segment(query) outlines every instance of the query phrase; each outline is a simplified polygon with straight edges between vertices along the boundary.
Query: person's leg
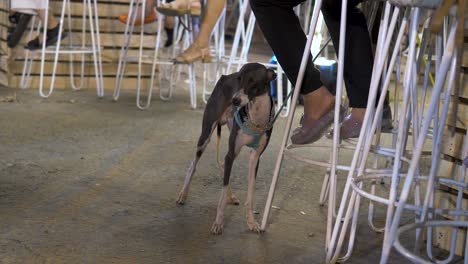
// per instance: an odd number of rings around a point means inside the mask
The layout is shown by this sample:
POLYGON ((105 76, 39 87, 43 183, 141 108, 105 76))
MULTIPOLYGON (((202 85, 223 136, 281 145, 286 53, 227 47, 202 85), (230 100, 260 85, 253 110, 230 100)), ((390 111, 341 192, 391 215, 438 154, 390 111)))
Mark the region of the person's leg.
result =
MULTIPOLYGON (((56 28, 58 25, 59 24, 57 19, 55 18, 50 9, 47 18, 46 15, 46 10, 44 9, 40 9, 42 10, 37 10, 37 15, 42 22, 43 23, 45 23, 46 18, 47 20, 47 29, 50 30, 56 28)), ((39 38, 40 43, 42 43, 44 41, 44 37, 42 32, 41 31, 39 38)))
MULTIPOLYGON (((348 97, 350 102, 351 114, 345 118, 342 128, 342 137, 345 138, 358 135, 366 110, 372 72, 373 62, 373 57, 372 48, 366 21, 364 14, 356 7, 362 0, 348 0, 345 49, 344 76, 348 97)), ((321 10, 326 24, 332 38, 333 43, 337 52, 339 48, 341 7, 341 0, 325 0, 321 10)))
MULTIPOLYGON (((298 19, 292 8, 303 1, 299 0, 250 0, 251 7, 256 17, 258 24, 276 56, 282 68, 285 72, 292 84, 295 85, 307 39, 298 19)), ((294 130, 292 138, 293 143, 298 144, 312 143, 313 141, 318 140, 324 131, 333 120, 332 110, 334 105, 334 97, 323 85, 320 79, 320 73, 314 66, 310 54, 301 90, 304 95, 304 116, 301 128, 294 130)))
POLYGON ((167 37, 164 47, 170 47, 173 43, 173 37, 175 21, 175 18, 171 16, 166 16, 164 22, 164 27, 166 34, 167 37))
POLYGON ((11 24, 11 25, 8 30, 7 43, 8 47, 13 48, 15 48, 20 41, 24 33, 27 28, 32 17, 32 15, 27 13, 23 13, 22 10, 17 11, 13 10, 10 10, 9 16, 9 20, 11 24))
POLYGON ((186 50, 175 59, 175 63, 189 63, 209 56, 209 42, 211 33, 219 18, 221 14, 226 3, 226 0, 208 0, 206 6, 202 19, 199 32, 195 39, 193 44, 186 50))
MULTIPOLYGON (((47 34, 48 35, 44 36, 42 30, 39 36, 32 40, 27 43, 25 47, 26 49, 35 50, 42 48, 42 43, 46 40, 46 46, 54 45, 58 41, 59 37, 60 29, 60 24, 58 20, 54 17, 52 12, 50 9, 46 17, 46 9, 40 9, 35 11, 44 25, 47 20, 47 34)), ((63 31, 61 35, 61 40, 67 36, 67 32, 63 31)))
POLYGON ((49 13, 46 19, 46 10, 44 9, 40 9, 42 10, 37 10, 37 14, 40 20, 44 23, 47 18, 48 27, 46 28, 51 29, 57 26, 58 25, 58 21, 57 20, 53 15, 49 9, 49 13))
MULTIPOLYGON (((156 0, 148 0, 145 5, 144 16, 145 14, 144 23, 146 24, 151 23, 155 21, 157 17, 156 13, 154 9, 156 6, 156 0)), ((138 7, 136 10, 137 14, 136 13, 137 17, 134 24, 138 26, 142 24, 141 17, 142 8, 138 7)), ((119 15, 118 20, 122 23, 126 24, 127 23, 128 13, 123 14, 119 15)))

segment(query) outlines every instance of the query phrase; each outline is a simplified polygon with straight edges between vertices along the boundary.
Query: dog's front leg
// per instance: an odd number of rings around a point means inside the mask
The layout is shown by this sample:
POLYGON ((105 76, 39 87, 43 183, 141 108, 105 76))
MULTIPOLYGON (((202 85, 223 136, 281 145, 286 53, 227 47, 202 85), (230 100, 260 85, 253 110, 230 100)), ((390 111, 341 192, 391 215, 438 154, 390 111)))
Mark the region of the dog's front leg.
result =
POLYGON ((219 123, 216 121, 211 122, 212 117, 208 116, 205 120, 204 116, 204 123, 202 129, 202 133, 199 138, 197 145, 197 150, 196 155, 189 168, 186 175, 183 187, 179 194, 178 198, 176 202, 181 205, 185 203, 188 193, 190 184, 193 176, 196 170, 197 165, 210 140, 211 135, 219 123))
POLYGON ((176 200, 177 204, 182 205, 184 204, 187 198, 188 193, 191 180, 195 172, 197 164, 200 158, 197 154, 197 157, 192 161, 190 166, 187 172, 183 187, 179 194, 177 201, 176 200))
POLYGON ((260 227, 255 218, 253 212, 253 197, 255 189, 256 177, 258 167, 259 157, 261 152, 258 148, 252 150, 250 154, 249 162, 248 185, 247 195, 245 205, 246 219, 249 230, 253 232, 260 232, 260 227))
POLYGON ((227 203, 228 185, 224 185, 222 189, 221 195, 218 203, 217 210, 216 218, 212 226, 211 230, 212 234, 213 234, 217 235, 222 233, 223 232, 224 222, 224 211, 227 203))
POLYGON ((225 158, 224 181, 222 190, 220 198, 218 204, 216 218, 213 224, 211 231, 214 234, 220 234, 223 232, 224 220, 224 213, 226 205, 227 205, 228 195, 230 191, 229 180, 230 174, 235 156, 234 151, 230 150, 225 158))
POLYGON ((234 127, 230 134, 229 143, 229 149, 227 155, 225 156, 224 171, 224 175, 223 186, 220 198, 218 204, 216 218, 212 226, 211 231, 214 234, 221 234, 223 230, 224 222, 224 211, 227 204, 228 199, 228 195, 232 195, 231 194, 229 183, 232 166, 235 159, 240 151, 241 147, 246 144, 238 139, 238 127, 234 127))

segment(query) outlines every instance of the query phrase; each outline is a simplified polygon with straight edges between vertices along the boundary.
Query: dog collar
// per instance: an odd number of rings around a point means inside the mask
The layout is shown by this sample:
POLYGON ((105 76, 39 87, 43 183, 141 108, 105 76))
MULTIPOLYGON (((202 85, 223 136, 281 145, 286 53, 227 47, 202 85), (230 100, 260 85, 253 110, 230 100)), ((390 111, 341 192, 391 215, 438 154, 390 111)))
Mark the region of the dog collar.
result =
POLYGON ((259 125, 254 123, 247 119, 241 117, 240 110, 244 107, 246 111, 247 109, 246 104, 245 106, 241 107, 236 110, 234 114, 234 118, 237 124, 242 130, 244 133, 253 137, 253 142, 249 144, 247 144, 248 147, 253 148, 257 148, 261 137, 264 133, 272 128, 272 123, 271 121, 274 114, 274 109, 273 105, 271 108, 270 115, 270 121, 266 124, 259 125))

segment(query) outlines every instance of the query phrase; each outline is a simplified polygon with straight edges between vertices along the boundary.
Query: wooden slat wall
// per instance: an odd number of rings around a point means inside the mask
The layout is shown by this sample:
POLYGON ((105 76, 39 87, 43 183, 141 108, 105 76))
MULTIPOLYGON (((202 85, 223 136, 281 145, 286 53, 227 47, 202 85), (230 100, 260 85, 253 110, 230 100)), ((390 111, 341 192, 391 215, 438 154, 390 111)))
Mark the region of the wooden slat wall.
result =
MULTIPOLYGON (((451 104, 449 111, 449 118, 446 133, 445 131, 442 154, 446 155, 446 159, 450 161, 460 161, 467 157, 462 157, 462 152, 463 144, 468 126, 468 52, 465 52, 463 61, 461 67, 461 81, 460 89, 457 94, 453 94, 452 100, 458 104, 451 104)), ((468 47, 468 42, 465 45, 465 51, 468 47)))
MULTIPOLYGON (((129 0, 109 0, 107 1, 98 1, 99 24, 100 26, 104 82, 106 89, 113 89, 114 85, 118 59, 123 41, 123 34, 126 26, 117 20, 118 15, 128 12, 129 0)), ((11 52, 12 62, 10 65, 11 69, 10 86, 17 87, 20 79, 23 67, 23 61, 25 52, 23 46, 28 41, 26 33, 21 44, 11 52)), ((81 41, 82 19, 83 5, 81 0, 72 0, 71 9, 73 35, 72 42, 80 45, 81 41)), ((69 65, 68 56, 63 55, 59 59, 55 88, 70 88, 69 75, 69 65)), ((145 26, 144 47, 145 52, 151 52, 153 50, 156 37, 155 35, 157 24, 153 23, 145 26)), ((127 64, 126 77, 123 84, 124 87, 133 88, 136 84, 137 65, 134 63, 127 64)), ((85 87, 90 88, 95 88, 94 70, 91 56, 86 56, 85 76, 87 76, 85 83, 85 87)), ((32 69, 32 76, 30 86, 35 88, 39 86, 37 76, 40 70, 39 62, 41 58, 36 54, 35 62, 32 69)), ((46 58, 46 65, 44 82, 46 86, 50 81, 50 76, 52 72, 52 56, 46 58)), ((50 0, 51 4, 51 9, 54 13, 56 17, 60 16, 62 0, 50 0)), ((139 34, 132 38, 130 45, 129 54, 137 54, 139 43, 139 34)), ((148 65, 143 65, 143 78, 148 80, 151 75, 151 67, 148 65)), ((78 74, 79 67, 79 63, 75 63, 75 73, 78 74)), ((90 43, 89 33, 87 35, 88 43, 90 43)), ((86 25, 87 32, 89 32, 89 25, 86 25)), ((63 43, 68 43, 68 36, 63 43)), ((75 55, 75 59, 78 61, 79 57, 75 55)), ((67 20, 64 25, 68 28, 67 20)))
POLYGON ((8 14, 7 10, 8 6, 8 1, 1 1, 0 8, 0 86, 8 86, 8 60, 10 51, 6 44, 6 40, 8 32, 8 14))
MULTIPOLYGON (((467 34, 465 33, 465 47, 464 57, 461 66, 461 81, 460 89, 457 94, 453 94, 452 100, 458 103, 457 110, 454 103, 450 107, 450 118, 443 138, 442 151, 443 157, 439 168, 440 175, 450 178, 460 180, 461 168, 461 163, 466 157, 463 156, 462 151, 468 126, 468 47, 467 34)), ((451 186, 441 185, 435 196, 436 202, 436 206, 440 205, 444 208, 455 208, 457 191, 451 186)), ((436 227, 433 243, 436 246, 449 251, 451 244, 452 228, 446 227, 436 227)), ((467 232, 466 228, 460 228, 457 239, 455 253, 460 256, 464 255, 464 251, 467 232)), ((468 190, 465 190, 462 206, 464 210, 468 209, 468 190)), ((447 219, 452 219, 454 217, 446 216, 447 219)), ((465 217, 460 220, 468 220, 465 217)), ((468 183, 468 178, 464 180, 468 183)))

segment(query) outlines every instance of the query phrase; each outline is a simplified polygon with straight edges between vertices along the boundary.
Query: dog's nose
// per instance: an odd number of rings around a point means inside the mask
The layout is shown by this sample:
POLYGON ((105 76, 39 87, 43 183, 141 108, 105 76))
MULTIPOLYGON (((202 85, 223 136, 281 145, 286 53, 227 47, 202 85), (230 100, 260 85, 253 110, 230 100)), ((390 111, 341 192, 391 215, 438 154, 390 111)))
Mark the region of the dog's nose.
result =
POLYGON ((239 106, 241 103, 241 102, 240 98, 233 98, 232 100, 232 104, 235 106, 239 106))

